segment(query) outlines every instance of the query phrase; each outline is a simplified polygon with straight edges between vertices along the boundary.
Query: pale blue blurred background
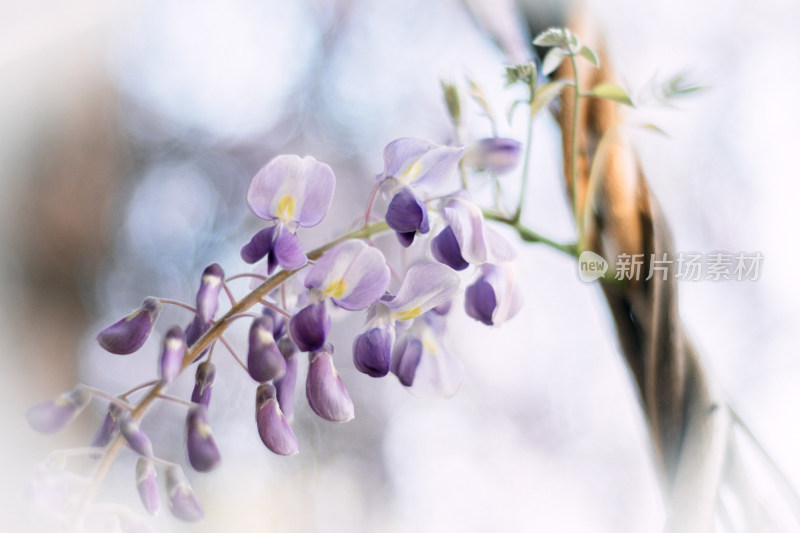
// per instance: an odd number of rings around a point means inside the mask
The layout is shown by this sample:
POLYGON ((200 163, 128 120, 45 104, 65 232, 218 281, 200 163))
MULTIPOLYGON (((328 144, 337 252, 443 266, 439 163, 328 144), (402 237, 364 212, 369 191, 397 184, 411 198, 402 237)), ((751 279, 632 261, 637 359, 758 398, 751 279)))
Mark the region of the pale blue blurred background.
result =
MULTIPOLYGON (((385 144, 400 135, 453 141, 439 90, 439 78, 462 81, 467 73, 484 85, 499 118, 517 93, 502 90, 504 56, 461 1, 306 0, 294 2, 243 0, 224 2, 43 0, 25 3, 3 2, 0 36, 0 332, 4 484, 0 484, 0 531, 47 530, 48 523, 23 500, 24 487, 38 463, 54 448, 86 445, 103 412, 99 402, 69 431, 51 438, 29 431, 21 415, 27 406, 83 382, 118 392, 153 376, 158 342, 153 338, 137 356, 121 358, 100 352, 92 338, 99 328, 132 309, 149 293, 191 301, 202 266, 218 260, 230 274, 245 270, 236 252, 259 225, 243 204, 244 192, 252 173, 278 152, 310 154, 331 164, 339 177, 330 224, 305 235, 308 245, 322 242, 350 220, 366 199, 385 144)), ((479 327, 458 312, 451 325, 450 347, 464 361, 465 377, 461 391, 450 400, 422 401, 409 396, 394 379, 372 380, 351 368, 349 346, 360 324, 358 317, 334 326, 338 366, 356 403, 356 420, 340 427, 310 415, 298 386, 296 427, 302 452, 293 458, 276 457, 263 448, 254 429, 252 382, 219 351, 220 371, 210 418, 223 454, 224 466, 209 475, 189 475, 208 512, 204 524, 184 527, 163 510, 153 523, 157 530, 388 531, 605 531, 658 532, 664 519, 647 434, 598 288, 578 282, 573 262, 546 249, 527 247, 520 256, 526 304, 521 314, 498 330, 479 327)), ((800 143, 798 75, 800 5, 796 2, 595 0, 592 7, 605 31, 623 84, 643 105, 628 115, 631 123, 656 122, 670 138, 634 130, 643 166, 672 226, 678 251, 761 251, 765 258, 761 279, 750 283, 682 283, 682 316, 715 379, 795 485, 800 485, 797 331, 800 295, 794 216, 797 193, 796 151, 800 143), (646 103, 648 83, 684 71, 710 89, 670 110, 646 103)), ((557 129, 544 117, 536 122, 534 179, 528 205, 530 226, 566 241, 572 232, 561 183, 557 129)), ((155 437, 157 454, 185 464, 181 448, 183 413, 171 405, 145 426, 155 437)), ((124 454, 100 498, 127 502, 138 512, 131 454, 124 454)), ((524 10, 538 24, 550 24, 559 4, 526 0, 524 10)), ((469 105, 471 135, 488 135, 488 123, 469 105)), ((522 116, 509 125, 501 117, 500 134, 523 139, 522 116)), ((188 317, 169 309, 158 323, 161 330, 188 317)), ((471 1, 472 13, 495 9, 503 3, 471 1)), ((184 375, 173 390, 187 396, 192 378, 184 375)), ((242 325, 231 339, 244 337, 242 325)))

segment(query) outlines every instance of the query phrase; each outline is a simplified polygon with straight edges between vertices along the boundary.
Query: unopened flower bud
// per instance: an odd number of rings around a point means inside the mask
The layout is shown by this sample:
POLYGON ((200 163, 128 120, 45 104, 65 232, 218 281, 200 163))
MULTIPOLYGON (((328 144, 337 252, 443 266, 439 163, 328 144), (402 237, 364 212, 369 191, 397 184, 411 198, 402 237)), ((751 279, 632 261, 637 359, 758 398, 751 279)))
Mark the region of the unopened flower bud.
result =
POLYGON ((271 330, 276 341, 281 339, 285 335, 286 329, 286 318, 283 314, 268 306, 264 306, 262 310, 263 315, 270 318, 272 322, 271 330))
POLYGON ((199 472, 206 472, 218 467, 222 459, 207 419, 207 406, 200 404, 194 404, 188 411, 186 423, 187 433, 187 449, 189 461, 192 467, 199 472))
POLYGON ((189 522, 194 522, 200 520, 204 517, 204 509, 191 488, 188 481, 180 467, 176 466, 169 466, 165 472, 167 493, 170 510, 175 517, 181 520, 189 522))
POLYGON ((161 379, 164 384, 170 384, 180 374, 183 358, 186 348, 183 332, 179 326, 173 326, 166 334, 160 360, 160 369, 161 379))
POLYGON ((306 383, 306 395, 310 406, 317 415, 327 420, 337 422, 345 422, 354 419, 354 408, 353 403, 333 363, 331 348, 328 344, 323 350, 310 354, 310 363, 306 383))
MULTIPOLYGON (((108 410, 100 427, 96 433, 92 441, 90 446, 99 448, 107 445, 118 429, 118 423, 119 419, 123 414, 123 409, 114 403, 110 403, 108 410)), ((93 454, 89 456, 95 458, 99 458, 99 454, 93 454)))
POLYGON ((386 220, 388 226, 395 231, 398 239, 402 246, 408 247, 412 244, 417 231, 423 234, 428 233, 429 228, 427 208, 424 203, 417 198, 409 187, 404 187, 391 200, 387 209, 386 220))
POLYGON ((90 402, 92 395, 84 386, 78 385, 71 390, 62 394, 57 398, 30 407, 26 412, 26 418, 29 425, 35 430, 42 433, 56 433, 71 423, 90 402))
POLYGON ((295 355, 297 348, 293 341, 288 337, 284 337, 278 342, 278 346, 286 362, 286 371, 282 377, 274 382, 277 398, 280 408, 288 422, 293 421, 294 399, 294 394, 297 377, 297 371, 298 361, 295 355))
POLYGON ((120 421, 120 431, 128 444, 134 451, 145 457, 153 457, 153 448, 150 440, 141 428, 139 422, 130 415, 124 415, 120 421))
POLYGON ((354 341, 353 348, 353 357, 356 368, 363 373, 373 377, 383 377, 390 371, 392 350, 395 338, 395 333, 393 325, 388 325, 384 327, 375 327, 357 336, 354 341))
POLYGON ((280 407, 276 394, 276 388, 267 382, 258 386, 256 397, 256 419, 257 427, 261 440, 269 450, 280 455, 292 455, 298 453, 299 449, 297 439, 280 407))
POLYGON ((209 361, 206 361, 198 365, 195 377, 195 386, 192 393, 191 402, 201 404, 208 406, 210 402, 216 372, 214 364, 209 361))
POLYGON ((149 296, 143 302, 141 307, 126 317, 103 329, 97 336, 97 340, 101 347, 114 354, 123 355, 133 353, 143 346, 149 335, 160 311, 161 305, 158 299, 149 296))
POLYGON ((219 264, 213 263, 204 269, 201 279, 201 284, 196 297, 196 309, 203 322, 210 322, 216 312, 218 304, 218 298, 221 290, 224 277, 224 272, 219 264))
POLYGON ((268 316, 263 316, 254 320, 249 331, 247 366, 251 377, 258 382, 265 382, 282 377, 286 370, 286 362, 280 351, 273 335, 273 319, 268 316))
POLYGON ((513 139, 493 137, 479 140, 468 147, 465 153, 464 160, 465 163, 480 170, 484 170, 500 174, 508 172, 516 166, 519 160, 521 148, 521 144, 517 141, 513 139))
POLYGON ((160 507, 160 502, 159 491, 156 479, 156 470, 154 464, 148 459, 144 457, 139 457, 136 466, 136 475, 137 489, 142 503, 149 514, 155 515, 160 507))
POLYGON ((331 321, 326 309, 324 300, 307 306, 294 315, 290 322, 289 327, 292 338, 301 351, 309 352, 321 349, 323 346, 330 328, 331 321))

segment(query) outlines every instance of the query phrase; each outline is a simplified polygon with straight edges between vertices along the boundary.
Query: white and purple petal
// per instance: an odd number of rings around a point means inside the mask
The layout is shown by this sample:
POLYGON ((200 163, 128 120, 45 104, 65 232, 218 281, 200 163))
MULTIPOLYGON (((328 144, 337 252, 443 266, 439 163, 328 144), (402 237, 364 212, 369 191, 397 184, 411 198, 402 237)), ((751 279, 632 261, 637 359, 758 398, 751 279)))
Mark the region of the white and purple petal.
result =
POLYGON ((310 363, 306 383, 306 394, 308 402, 313 411, 323 419, 335 422, 346 422, 354 418, 354 408, 353 403, 334 365, 330 347, 326 346, 323 350, 310 354, 310 363))
POLYGON ((511 318, 518 312, 522 305, 521 291, 517 285, 515 269, 511 263, 503 263, 499 265, 486 264, 481 266, 481 276, 471 285, 466 289, 465 296, 466 311, 469 316, 488 325, 499 325, 511 318))
POLYGON ((413 138, 400 138, 389 143, 384 150, 384 171, 379 179, 394 178, 403 186, 414 185, 412 186, 436 187, 454 173, 464 152, 464 148, 439 145, 426 140, 413 138))
POLYGON ((410 246, 416 232, 426 234, 429 230, 428 213, 425 204, 417 198, 410 188, 405 187, 394 195, 388 206, 385 219, 388 226, 398 234, 398 239, 404 247, 410 246))
POLYGON ((222 284, 224 277, 224 272, 219 264, 213 263, 204 269, 201 279, 201 284, 196 297, 196 305, 197 311, 203 321, 210 322, 216 312, 218 305, 218 297, 222 288, 222 284))
POLYGON ((298 453, 299 448, 297 439, 278 403, 276 388, 267 382, 258 386, 256 397, 256 423, 260 438, 266 447, 273 452, 280 455, 292 455, 298 453))
POLYGON ((402 385, 409 387, 413 384, 422 353, 422 344, 420 340, 406 336, 395 345, 392 355, 391 371, 397 376, 402 385))
POLYGON ((324 217, 330 205, 335 185, 335 175, 330 167, 309 156, 304 158, 294 155, 280 155, 273 159, 255 175, 250 184, 247 195, 247 203, 256 216, 266 220, 279 220, 286 224, 292 223, 302 227, 311 227, 317 225, 324 217))
POLYGON ((415 396, 422 398, 449 397, 455 394, 460 386, 463 376, 463 367, 460 361, 443 346, 435 329, 429 325, 427 321, 423 321, 421 326, 416 332, 422 347, 422 352, 410 390, 415 396))
POLYGON ((462 196, 450 198, 442 210, 442 215, 451 228, 459 247, 461 256, 468 263, 478 265, 488 262, 497 263, 513 260, 516 256, 516 251, 510 243, 496 231, 485 223, 480 207, 462 196))
POLYGON ((383 295, 390 278, 390 272, 382 252, 360 240, 353 239, 342 242, 330 249, 309 270, 305 280, 305 287, 320 290, 323 297, 329 297, 340 307, 353 311, 365 309, 383 295))
POLYGON ((153 457, 153 449, 151 441, 141 428, 138 421, 128 414, 125 414, 120 421, 120 432, 123 436, 130 447, 137 453, 146 457, 153 457))
POLYGON ((435 237, 431 241, 431 250, 432 254, 437 261, 444 264, 457 271, 465 270, 470 265, 461 255, 460 247, 451 227, 448 226, 435 237))
POLYGON ((384 303, 393 311, 395 320, 409 320, 429 310, 450 300, 459 290, 459 276, 450 268, 442 264, 433 262, 423 262, 413 266, 408 270, 395 298, 384 303))
POLYGON ((294 407, 294 394, 296 386, 298 359, 295 355, 297 348, 293 341, 288 337, 284 337, 279 341, 278 346, 286 362, 286 371, 282 377, 274 382, 276 392, 276 396, 281 410, 288 422, 292 422, 294 407))
POLYGON ((183 358, 186 348, 183 331, 179 326, 173 326, 166 334, 159 362, 159 369, 162 382, 166 385, 172 383, 181 371, 183 358))

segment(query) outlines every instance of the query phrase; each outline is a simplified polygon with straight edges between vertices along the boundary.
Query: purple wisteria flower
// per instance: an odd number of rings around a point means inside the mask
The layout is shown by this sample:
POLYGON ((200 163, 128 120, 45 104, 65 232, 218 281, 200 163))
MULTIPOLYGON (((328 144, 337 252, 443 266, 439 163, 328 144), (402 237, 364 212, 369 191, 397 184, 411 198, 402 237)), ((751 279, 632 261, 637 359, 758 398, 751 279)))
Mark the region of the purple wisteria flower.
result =
POLYGON ((89 403, 92 397, 91 393, 82 385, 78 385, 71 390, 62 394, 58 398, 41 403, 28 408, 25 414, 28 424, 35 430, 41 433, 56 433, 72 422, 89 403))
POLYGON ((427 207, 414 191, 437 187, 454 173, 464 152, 464 148, 451 147, 438 145, 422 139, 408 138, 400 138, 389 143, 384 150, 384 171, 378 176, 379 180, 387 181, 393 185, 391 192, 392 198, 387 209, 386 221, 390 228, 394 230, 400 243, 406 248, 411 245, 417 232, 424 234, 429 231, 427 207))
POLYGON ((204 517, 205 513, 203 508, 190 486, 181 468, 177 466, 170 466, 166 468, 165 476, 168 501, 170 510, 175 517, 183 521, 192 522, 200 520, 204 517))
POLYGON ((205 268, 201 278, 201 284, 196 296, 196 304, 197 312, 185 332, 185 339, 186 345, 190 347, 209 329, 218 305, 218 298, 221 290, 224 277, 224 272, 220 265, 214 263, 205 268))
POLYGON ((156 515, 160 507, 160 495, 156 478, 156 470, 154 464, 148 459, 144 457, 139 457, 136 466, 136 472, 137 490, 143 505, 150 515, 156 515))
POLYGON ((158 299, 148 296, 137 310, 104 329, 98 334, 96 339, 102 348, 111 353, 119 355, 126 355, 134 352, 143 346, 149 335, 161 309, 161 304, 158 299))
POLYGON ((478 169, 498 174, 502 174, 510 171, 516 166, 520 158, 521 144, 514 139, 495 137, 485 138, 469 144, 464 155, 464 160, 465 164, 478 169))
POLYGON ((271 384, 265 383, 258 386, 256 397, 256 422, 258 431, 262 441, 267 448, 278 455, 292 455, 298 453, 299 449, 297 438, 292 430, 286 417, 282 411, 277 398, 276 388, 271 384))
MULTIPOLYGON (((113 402, 109 404, 107 412, 101 425, 95 435, 90 445, 92 447, 105 447, 116 433, 118 429, 119 420, 124 412, 120 406, 113 402)), ((98 458, 100 454, 92 454, 91 458, 98 458)))
POLYGON ((461 362, 442 345, 441 337, 444 332, 445 318, 434 313, 426 313, 421 320, 416 320, 403 337, 398 339, 392 357, 392 371, 405 386, 416 396, 423 398, 452 396, 458 389, 462 381, 463 369, 461 362))
POLYGON ((196 470, 200 472, 207 472, 216 468, 221 462, 221 455, 215 441, 210 427, 208 423, 208 414, 207 407, 202 404, 194 404, 188 410, 186 422, 186 432, 187 452, 190 464, 196 470))
POLYGON ((253 321, 249 333, 247 365, 249 373, 254 380, 261 383, 281 378, 286 370, 286 362, 278 347, 275 336, 275 324, 272 316, 261 316, 253 321))
POLYGON ((315 227, 324 217, 330 205, 335 185, 335 175, 330 167, 309 156, 304 158, 294 155, 280 155, 273 159, 253 177, 247 193, 247 203, 255 215, 265 220, 277 222, 273 226, 260 231, 240 250, 243 261, 252 264, 267 256, 266 274, 270 275, 278 265, 287 270, 294 270, 306 264, 307 258, 295 233, 298 227, 315 227))
POLYGON ((141 428, 139 422, 127 413, 121 419, 119 425, 120 432, 123 436, 130 447, 137 453, 146 457, 153 457, 153 447, 151 441, 141 428))
POLYGON ((278 342, 278 346, 286 362, 286 371, 280 379, 275 380, 274 385, 276 389, 276 395, 280 408, 288 422, 293 421, 294 403, 294 394, 296 385, 298 360, 295 356, 297 351, 297 347, 289 337, 284 337, 278 342))
POLYGON ((308 402, 313 411, 323 419, 335 422, 346 422, 354 419, 354 405, 334 364, 332 356, 333 348, 327 344, 322 350, 309 354, 310 363, 306 383, 306 394, 308 402))
POLYGON ((355 338, 353 346, 354 364, 358 370, 373 377, 380 377, 386 375, 392 367, 392 354, 395 341, 395 321, 409 321, 438 306, 443 305, 450 301, 459 288, 459 276, 445 265, 432 262, 424 262, 412 266, 408 271, 395 297, 375 303, 369 310, 366 331, 355 338))
POLYGON ((486 263, 497 263, 510 261, 516 258, 516 250, 504 237, 486 223, 480 207, 471 201, 465 193, 448 198, 442 209, 442 214, 448 226, 431 241, 431 251, 436 259, 456 270, 463 270, 467 264, 480 265, 486 263))
POLYGON ((365 309, 383 295, 389 281, 390 273, 384 257, 381 252, 360 240, 351 239, 340 243, 326 252, 309 270, 304 283, 305 287, 311 290, 311 303, 300 311, 291 319, 289 327, 292 338, 300 350, 309 352, 321 349, 325 342, 330 326, 330 320, 324 303, 328 298, 341 308, 352 311, 365 309))
POLYGON ((216 369, 213 363, 209 361, 205 361, 197 366, 195 378, 195 386, 192 393, 191 402, 202 404, 208 407, 210 400, 216 373, 216 369))
POLYGON ((499 325, 511 318, 518 312, 522 305, 521 291, 517 285, 515 269, 511 263, 503 263, 498 265, 486 264, 481 266, 481 274, 477 280, 466 289, 465 296, 466 311, 469 316, 487 325, 499 325))
POLYGON ((159 363, 160 374, 162 382, 166 385, 172 383, 180 373, 186 346, 182 329, 178 326, 173 326, 166 334, 159 363))

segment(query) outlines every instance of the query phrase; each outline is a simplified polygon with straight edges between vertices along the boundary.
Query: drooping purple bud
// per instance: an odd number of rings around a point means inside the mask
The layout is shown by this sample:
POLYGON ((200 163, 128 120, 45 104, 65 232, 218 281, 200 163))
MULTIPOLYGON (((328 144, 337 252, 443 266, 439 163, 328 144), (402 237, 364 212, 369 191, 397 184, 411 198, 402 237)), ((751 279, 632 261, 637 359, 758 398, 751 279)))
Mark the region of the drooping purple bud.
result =
POLYGON ((165 472, 166 484, 169 506, 170 510, 175 517, 181 520, 189 522, 194 522, 204 518, 204 509, 191 488, 181 468, 177 466, 168 466, 165 472))
POLYGON ((164 384, 170 384, 180 374, 182 365, 183 358, 186 348, 183 332, 180 327, 176 325, 170 328, 166 334, 159 364, 161 379, 164 384))
POLYGON ((467 148, 464 157, 465 163, 480 170, 484 170, 500 174, 505 173, 513 169, 518 164, 521 148, 521 144, 514 139, 493 137, 481 139, 467 148))
POLYGON ((293 419, 294 403, 294 395, 297 378, 297 371, 298 361, 295 355, 297 348, 293 341, 288 337, 284 337, 279 341, 278 346, 286 362, 286 371, 283 377, 275 381, 276 395, 280 408, 288 422, 291 423, 293 419))
POLYGON ((208 407, 210 400, 216 373, 214 364, 209 361, 206 361, 198 365, 195 377, 195 386, 192 393, 191 400, 194 403, 202 404, 208 407))
POLYGON ((188 411, 186 423, 187 437, 187 449, 189 461, 192 467, 199 472, 208 472, 220 465, 221 461, 221 455, 213 437, 211 429, 208 423, 207 408, 204 404, 194 404, 188 411))
POLYGON ((300 350, 306 352, 316 351, 322 348, 329 332, 331 321, 326 309, 324 300, 307 306, 294 315, 290 321, 289 328, 292 338, 300 350))
POLYGON ((92 397, 91 393, 82 385, 78 385, 72 389, 62 394, 55 399, 43 402, 28 408, 25 415, 28 423, 34 430, 43 433, 56 433, 72 422, 89 403, 92 397))
POLYGON ((204 322, 210 322, 213 318, 218 306, 218 298, 221 290, 224 277, 224 272, 219 264, 213 263, 204 269, 201 279, 201 284, 196 297, 196 307, 199 315, 204 322))
POLYGON ((249 338, 247 364, 248 370, 252 378, 261 383, 282 377, 286 370, 286 362, 278 347, 273 334, 273 319, 268 316, 263 316, 254 320, 249 331, 249 338))
POLYGON ((149 335, 160 311, 161 305, 159 300, 149 296, 143 302, 140 308, 124 318, 105 328, 98 334, 96 339, 102 348, 111 353, 122 355, 133 353, 143 346, 149 335))
MULTIPOLYGON (((104 447, 109 443, 118 429, 118 423, 119 419, 123 414, 123 409, 114 403, 110 403, 108 410, 100 427, 96 433, 90 445, 90 446, 99 448, 104 447)), ((95 458, 99 458, 100 454, 91 454, 90 457, 95 458)))
POLYGON ((383 327, 375 327, 357 336, 354 341, 353 348, 353 357, 356 368, 363 373, 373 377, 383 377, 390 371, 392 351, 395 339, 395 331, 392 323, 383 327))
POLYGON ((136 474, 137 488, 142 504, 150 515, 156 515, 160 507, 160 495, 156 478, 156 470, 154 464, 148 459, 144 457, 139 457, 136 466, 136 474))
MULTIPOLYGON (((210 327, 210 323, 204 321, 199 315, 195 315, 191 323, 186 328, 184 336, 187 347, 191 348, 197 341, 210 327)), ((202 357, 202 353, 198 358, 202 357)), ((209 350, 204 350, 204 353, 209 350)))
POLYGON ((475 283, 468 287, 465 292, 465 304, 467 315, 487 325, 499 325, 516 314, 522 305, 521 295, 516 283, 515 272, 512 265, 506 263, 498 265, 485 264, 481 266, 482 274, 475 283))
POLYGON ((261 313, 266 317, 269 317, 272 321, 272 333, 276 341, 281 339, 285 335, 286 329, 286 317, 281 313, 275 310, 270 307, 264 306, 261 313))
POLYGON ((263 383, 258 387, 256 397, 256 418, 257 428, 262 441, 269 450, 280 455, 292 455, 298 453, 299 448, 297 439, 279 405, 275 387, 268 383, 263 383))
POLYGON ((354 418, 354 406, 341 378, 334 365, 332 357, 332 347, 327 345, 322 350, 309 355, 310 363, 306 383, 306 394, 308 402, 314 412, 323 419, 335 422, 346 422, 354 418))
POLYGON ((416 197, 410 188, 404 187, 392 198, 387 209, 386 219, 387 225, 397 233, 398 239, 404 247, 408 247, 413 241, 416 232, 424 234, 429 231, 428 215, 426 205, 416 197))
POLYGON ((286 270, 293 270, 304 266, 307 262, 307 257, 297 236, 282 224, 263 229, 254 235, 250 242, 241 249, 240 255, 245 262, 252 264, 267 256, 267 275, 271 275, 275 269, 279 265, 286 270))
POLYGON ((403 385, 409 387, 413 385, 414 380, 421 358, 423 348, 422 343, 419 339, 414 338, 410 338, 398 343, 395 347, 392 358, 392 371, 403 385))
POLYGON ((435 259, 457 271, 465 270, 470 264, 462 257, 459 245, 451 227, 448 226, 431 240, 431 251, 435 259))
POLYGON ((141 428, 139 422, 131 416, 126 414, 121 419, 119 423, 121 433, 130 447, 136 452, 145 457, 153 457, 153 448, 150 440, 141 428))

